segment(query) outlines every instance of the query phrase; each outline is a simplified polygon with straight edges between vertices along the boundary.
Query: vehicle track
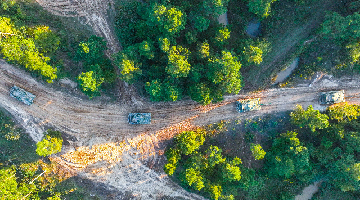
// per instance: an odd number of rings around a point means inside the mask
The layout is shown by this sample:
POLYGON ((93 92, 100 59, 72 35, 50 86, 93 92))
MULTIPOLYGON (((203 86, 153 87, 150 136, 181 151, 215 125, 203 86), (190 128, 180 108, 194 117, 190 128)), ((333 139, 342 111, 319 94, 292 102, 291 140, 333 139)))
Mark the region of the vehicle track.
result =
POLYGON ((316 109, 324 110, 326 107, 318 104, 318 92, 337 89, 345 89, 351 103, 359 103, 360 80, 344 78, 338 80, 326 75, 310 87, 270 89, 258 92, 231 96, 226 96, 222 103, 206 106, 200 106, 195 102, 188 100, 170 103, 156 103, 142 102, 141 108, 131 105, 112 103, 104 103, 100 98, 92 100, 86 100, 55 89, 56 83, 50 84, 37 82, 24 71, 5 62, 0 59, 0 106, 8 110, 25 129, 35 141, 41 140, 44 129, 49 126, 53 127, 77 139, 70 141, 63 149, 62 155, 53 157, 52 159, 85 177, 106 183, 120 190, 130 191, 141 196, 146 199, 151 199, 152 194, 161 194, 173 197, 183 197, 187 199, 201 199, 201 197, 191 194, 177 186, 173 185, 163 172, 156 172, 148 167, 143 163, 159 163, 163 157, 164 147, 161 143, 174 137, 178 133, 198 126, 216 123, 221 120, 236 119, 244 119, 271 113, 293 110, 296 105, 300 104, 304 107, 311 105, 316 109), (245 113, 238 113, 235 108, 235 100, 260 96, 263 105, 261 111, 245 113), (9 96, 9 90, 14 84, 38 96, 33 105, 28 106, 9 96), (142 111, 152 112, 152 123, 148 125, 128 125, 127 120, 127 113, 142 111))

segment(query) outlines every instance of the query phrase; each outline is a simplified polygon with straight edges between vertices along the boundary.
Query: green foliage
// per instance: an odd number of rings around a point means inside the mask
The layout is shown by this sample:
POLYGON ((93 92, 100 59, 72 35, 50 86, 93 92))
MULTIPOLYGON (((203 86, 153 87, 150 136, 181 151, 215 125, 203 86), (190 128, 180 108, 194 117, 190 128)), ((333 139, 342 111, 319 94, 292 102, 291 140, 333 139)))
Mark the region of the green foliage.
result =
POLYGON ((213 23, 219 15, 225 12, 228 0, 208 0, 200 2, 177 1, 167 2, 160 2, 149 0, 148 4, 134 3, 129 3, 119 8, 116 27, 125 50, 123 53, 127 55, 129 60, 140 63, 137 68, 142 71, 142 79, 136 80, 145 85, 145 91, 149 94, 152 101, 174 101, 185 95, 190 95, 192 99, 204 105, 209 104, 213 101, 221 101, 224 94, 240 92, 241 86, 240 62, 235 54, 226 50, 226 42, 230 35, 229 28, 223 27, 217 23, 213 23), (221 55, 216 55, 221 51, 221 55))
POLYGON ((1 169, 0 172, 0 183, 0 189, 1 187, 0 193, 0 197, 3 199, 9 199, 13 200, 20 199, 27 195, 27 196, 31 195, 32 197, 31 193, 35 192, 36 188, 33 184, 19 184, 17 183, 15 174, 16 172, 15 167, 10 168, 6 169, 1 169))
POLYGON ((49 135, 53 134, 50 130, 50 133, 46 134, 42 141, 39 142, 35 145, 37 146, 36 153, 40 156, 46 156, 57 153, 61 151, 63 139, 60 137, 53 137, 49 135))
POLYGON ((179 149, 182 154, 188 155, 199 149, 200 146, 204 143, 205 139, 205 133, 203 130, 199 129, 195 131, 185 131, 180 134, 177 136, 175 138, 177 144, 177 148, 179 149))
POLYGON ((152 12, 150 16, 149 17, 150 21, 155 24, 159 28, 160 32, 164 33, 167 35, 172 35, 177 33, 185 28, 186 20, 186 14, 177 8, 163 5, 154 4, 152 8, 152 12))
POLYGON ((199 45, 199 49, 200 57, 203 58, 209 57, 210 53, 210 47, 208 42, 206 41, 204 42, 199 45))
POLYGON ((347 103, 340 104, 336 104, 327 108, 328 116, 329 116, 331 120, 336 120, 340 122, 341 121, 347 120, 351 121, 352 120, 357 119, 358 116, 360 116, 359 107, 358 105, 353 105, 349 104, 346 102, 347 103))
POLYGON ((279 137, 274 140, 271 150, 269 158, 269 174, 289 178, 296 174, 300 179, 302 174, 306 173, 310 168, 309 158, 309 153, 308 149, 304 146, 302 146, 298 138, 296 137, 298 133, 293 132, 289 131, 286 133, 282 133, 279 137))
POLYGON ((260 144, 257 144, 251 143, 250 146, 251 151, 253 155, 256 160, 260 160, 264 158, 266 154, 266 153, 262 148, 260 144))
POLYGON ((79 81, 82 88, 81 88, 85 93, 91 97, 93 93, 98 92, 99 88, 101 85, 104 79, 103 78, 99 78, 97 74, 92 71, 91 71, 84 73, 83 71, 78 77, 78 81, 79 81))
POLYGON ((349 49, 349 56, 351 60, 351 62, 349 63, 353 64, 358 63, 360 58, 360 46, 358 42, 351 44, 345 47, 348 49, 349 49))
POLYGON ((318 110, 314 110, 311 104, 305 111, 300 105, 297 105, 295 111, 290 114, 291 118, 291 123, 300 127, 301 128, 305 127, 309 128, 312 132, 315 132, 317 128, 318 129, 323 129, 328 127, 329 126, 329 122, 328 121, 329 117, 325 114, 321 114, 318 110))
POLYGON ((4 17, 0 17, 0 33, 1 31, 0 40, 0 47, 1 53, 3 57, 10 61, 15 61, 24 66, 28 69, 38 71, 46 78, 48 82, 52 82, 53 80, 57 78, 56 71, 57 73, 57 69, 50 66, 47 62, 50 61, 50 58, 44 56, 40 53, 35 44, 37 42, 38 44, 41 40, 35 35, 38 39, 34 38, 28 36, 25 28, 19 28, 15 26, 9 18, 4 17))
POLYGON ((40 53, 48 54, 50 55, 54 54, 59 47, 60 43, 60 38, 46 26, 37 26, 31 29, 30 30, 32 36, 33 34, 34 40, 35 46, 36 46, 40 53))
POLYGON ((175 148, 170 148, 166 153, 168 161, 164 168, 166 173, 170 175, 176 174, 182 182, 193 189, 202 192, 206 192, 213 199, 234 199, 233 191, 230 191, 228 187, 230 182, 238 182, 241 178, 241 171, 240 166, 242 162, 240 158, 228 159, 224 158, 222 154, 222 149, 216 146, 210 145, 207 149, 201 148, 205 140, 206 131, 202 129, 199 129, 195 131, 185 131, 175 137, 175 148), (226 190, 223 195, 223 188, 226 190), (176 169, 178 173, 174 173, 176 169))
POLYGON ((264 39, 265 40, 254 40, 256 41, 250 40, 246 40, 244 45, 245 45, 244 49, 242 53, 244 54, 244 61, 250 63, 250 64, 254 63, 255 64, 259 64, 263 61, 263 57, 270 51, 270 43, 264 39))
POLYGON ((181 156, 179 150, 170 148, 170 149, 166 151, 166 155, 168 162, 169 163, 165 164, 164 169, 165 173, 167 173, 169 175, 173 175, 174 171, 175 172, 179 159, 180 161, 181 156))
POLYGON ((162 51, 167 52, 170 50, 170 41, 166 38, 159 38, 160 48, 162 51))
POLYGON ((189 168, 185 170, 186 176, 186 180, 189 186, 191 186, 195 189, 199 191, 203 188, 205 187, 202 176, 199 170, 197 170, 193 168, 189 168))
POLYGON ((360 37, 358 31, 355 31, 359 28, 360 22, 360 14, 356 13, 353 14, 346 17, 344 17, 339 14, 335 12, 334 12, 327 14, 325 21, 323 22, 322 27, 321 33, 323 33, 326 38, 337 39, 335 40, 342 41, 349 41, 360 37))
POLYGON ((153 80, 151 83, 147 82, 145 86, 146 91, 150 94, 150 100, 155 101, 175 101, 179 98, 181 97, 181 93, 178 87, 170 82, 171 81, 164 82, 166 83, 161 83, 160 80, 156 79, 157 80, 153 80))
POLYGON ((207 16, 211 16, 215 19, 217 19, 219 15, 224 14, 226 11, 227 13, 227 5, 229 1, 230 0, 206 0, 202 1, 202 7, 205 13, 203 13, 207 16))
POLYGON ((167 73, 171 75, 172 77, 176 78, 183 77, 187 77, 188 74, 190 70, 190 65, 188 61, 188 57, 190 53, 187 49, 180 46, 172 46, 169 51, 168 54, 168 64, 166 68, 167 73))
POLYGON ((143 41, 143 42, 139 44, 139 54, 142 56, 146 57, 148 59, 153 59, 154 57, 154 47, 152 43, 152 42, 147 41, 143 41))
POLYGON ((114 61, 119 68, 120 72, 120 79, 126 82, 131 83, 135 81, 136 77, 140 75, 142 71, 141 72, 140 65, 134 60, 130 59, 127 55, 120 53, 115 56, 114 61))
POLYGON ((249 7, 249 11, 255 14, 260 18, 265 18, 269 16, 271 11, 271 4, 277 0, 249 0, 248 7, 249 7))
POLYGON ((211 60, 210 71, 209 77, 212 82, 217 85, 222 89, 222 93, 220 94, 221 98, 224 93, 235 93, 235 94, 239 92, 241 88, 241 83, 240 74, 239 72, 241 67, 241 63, 239 62, 237 57, 232 54, 234 53, 227 51, 222 51, 222 57, 220 58, 216 58, 211 60))
POLYGON ((343 192, 350 191, 355 191, 360 189, 360 163, 356 163, 355 159, 354 161, 354 156, 350 155, 343 155, 339 160, 333 163, 333 167, 329 169, 329 173, 331 177, 331 180, 336 187, 340 188, 343 192))
POLYGON ((82 42, 80 43, 78 48, 76 57, 80 60, 84 62, 85 65, 91 65, 98 64, 102 62, 104 58, 104 52, 106 49, 106 42, 103 38, 92 35, 86 42, 82 42))
POLYGON ((200 84, 195 85, 190 88, 190 95, 192 99, 198 102, 203 105, 207 105, 210 104, 213 99, 210 92, 211 92, 210 88, 207 87, 204 83, 200 83, 200 84))
POLYGON ((223 180, 227 182, 238 181, 241 179, 241 172, 239 166, 236 166, 242 163, 240 159, 236 157, 232 162, 229 162, 224 165, 223 164, 222 173, 223 180))
POLYGON ((218 164, 224 163, 226 160, 226 158, 223 158, 221 152, 222 154, 222 150, 216 146, 210 146, 209 149, 205 150, 207 151, 205 152, 208 159, 207 159, 210 166, 213 167, 218 164))
POLYGON ((227 29, 229 28, 224 27, 220 29, 219 30, 215 38, 216 40, 220 42, 224 42, 226 40, 230 38, 230 34, 231 32, 227 29))

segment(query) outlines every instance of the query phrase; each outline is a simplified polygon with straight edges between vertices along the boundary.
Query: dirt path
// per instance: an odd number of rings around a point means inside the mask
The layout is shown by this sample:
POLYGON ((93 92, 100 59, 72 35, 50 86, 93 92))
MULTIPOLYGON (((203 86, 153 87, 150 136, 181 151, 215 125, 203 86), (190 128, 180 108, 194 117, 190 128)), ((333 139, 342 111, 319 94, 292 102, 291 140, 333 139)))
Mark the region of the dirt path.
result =
POLYGON ((274 84, 280 83, 286 80, 286 79, 290 74, 291 76, 291 72, 297 67, 299 62, 299 58, 297 58, 299 57, 295 58, 293 62, 284 70, 278 73, 275 81, 274 84))
POLYGON ((193 127, 217 122, 228 119, 242 119, 264 114, 294 109, 296 103, 304 106, 313 105, 315 109, 323 110, 327 108, 318 104, 318 91, 337 89, 345 89, 347 101, 360 104, 360 79, 345 79, 337 80, 325 75, 311 87, 306 87, 275 89, 270 89, 254 94, 245 94, 225 97, 225 101, 219 104, 204 107, 198 105, 191 101, 185 101, 170 103, 149 104, 145 102, 140 106, 136 107, 129 105, 120 105, 108 102, 99 98, 92 101, 82 99, 64 92, 54 89, 52 85, 38 83, 25 72, 0 60, 0 106, 11 112, 36 142, 42 138, 41 132, 48 125, 56 128, 75 138, 70 144, 65 146, 61 156, 52 158, 59 163, 78 173, 82 176, 106 183, 110 186, 122 191, 129 191, 146 199, 156 199, 153 195, 163 195, 173 197, 183 197, 187 199, 202 199, 189 193, 172 183, 163 172, 157 172, 148 167, 163 161, 163 149, 162 142, 172 138, 176 133, 193 127), (242 114, 236 112, 234 101, 241 98, 251 97, 262 97, 262 110, 257 112, 242 114), (30 106, 21 103, 9 96, 9 89, 14 85, 21 87, 37 95, 34 104, 30 106), (152 112, 152 125, 130 126, 127 122, 127 113, 136 111, 152 112))
POLYGON ((310 200, 314 194, 318 191, 319 187, 319 184, 322 182, 315 182, 315 183, 308 186, 304 188, 301 194, 302 195, 299 195, 295 196, 295 200, 310 200))
POLYGON ((114 10, 114 2, 111 0, 36 0, 41 6, 50 12, 54 14, 59 16, 72 17, 83 17, 87 20, 86 23, 90 25, 98 36, 104 37, 107 42, 109 54, 115 53, 121 49, 120 44, 116 38, 114 33, 113 26, 110 22, 108 14, 108 10, 114 10))

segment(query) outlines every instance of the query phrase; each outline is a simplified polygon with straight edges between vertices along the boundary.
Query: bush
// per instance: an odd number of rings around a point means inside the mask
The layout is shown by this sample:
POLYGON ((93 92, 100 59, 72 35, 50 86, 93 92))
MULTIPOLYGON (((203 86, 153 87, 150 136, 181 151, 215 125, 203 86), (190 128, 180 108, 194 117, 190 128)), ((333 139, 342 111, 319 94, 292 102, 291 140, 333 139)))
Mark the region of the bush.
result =
POLYGON ((46 156, 57 153, 61 151, 63 139, 60 136, 59 138, 59 134, 62 135, 58 132, 55 132, 50 130, 48 130, 42 141, 39 142, 35 145, 37 146, 36 153, 40 156, 46 157, 46 156))

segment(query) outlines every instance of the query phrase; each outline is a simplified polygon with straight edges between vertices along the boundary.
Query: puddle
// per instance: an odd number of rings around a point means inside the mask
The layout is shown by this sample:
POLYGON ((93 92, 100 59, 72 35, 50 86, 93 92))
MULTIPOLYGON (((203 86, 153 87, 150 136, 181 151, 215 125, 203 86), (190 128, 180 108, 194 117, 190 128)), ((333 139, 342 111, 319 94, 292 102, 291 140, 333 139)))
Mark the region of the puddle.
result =
POLYGON ((260 21, 259 21, 255 19, 251 21, 250 21, 246 29, 246 33, 252 37, 258 37, 260 35, 261 31, 261 26, 260 21))
POLYGON ((218 20, 219 24, 222 24, 226 26, 227 24, 228 26, 228 23, 227 12, 219 16, 218 20))
POLYGON ((277 76, 277 77, 274 83, 275 84, 279 83, 284 81, 298 65, 299 59, 299 57, 295 58, 293 62, 284 70, 278 73, 277 76))

